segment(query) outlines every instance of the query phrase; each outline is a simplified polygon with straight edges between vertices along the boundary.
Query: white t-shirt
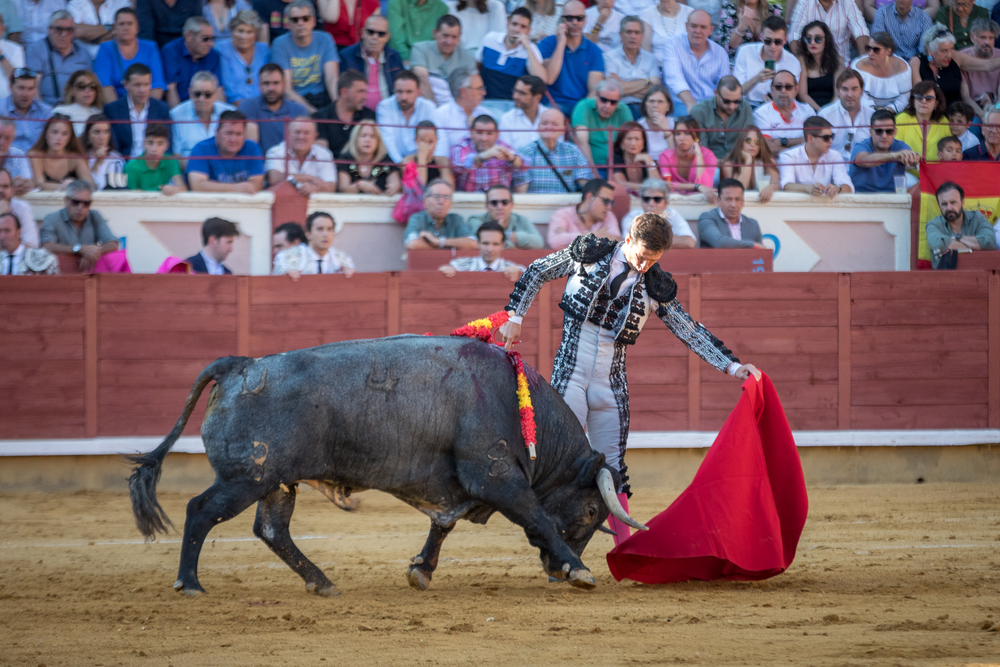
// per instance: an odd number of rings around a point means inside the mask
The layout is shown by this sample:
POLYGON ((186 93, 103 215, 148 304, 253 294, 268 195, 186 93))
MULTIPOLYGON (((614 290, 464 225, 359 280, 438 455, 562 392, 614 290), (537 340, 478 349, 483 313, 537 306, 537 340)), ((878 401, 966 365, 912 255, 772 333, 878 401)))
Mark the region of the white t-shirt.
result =
MULTIPOLYGON (((4 39, 0 41, 0 52, 11 65, 14 69, 23 68, 25 65, 25 54, 24 49, 21 45, 11 41, 4 39)), ((8 77, 4 76, 0 76, 0 98, 8 97, 10 94, 10 89, 8 77)))
POLYGON ((829 150, 818 159, 815 168, 811 165, 804 144, 783 151, 779 156, 778 161, 781 188, 790 183, 810 185, 816 183, 842 185, 853 185, 843 160, 839 153, 829 150))
POLYGON ((779 139, 786 138, 791 139, 803 137, 803 126, 806 119, 813 115, 811 107, 793 101, 793 106, 790 117, 787 121, 772 102, 758 107, 754 114, 755 123, 765 137, 779 139))
MULTIPOLYGON (((760 56, 764 47, 760 42, 741 45, 737 51, 733 69, 733 74, 743 85, 764 69, 765 59, 760 56)), ((798 82, 801 74, 801 65, 799 60, 787 50, 782 50, 780 59, 775 61, 774 72, 786 70, 792 73, 798 82)), ((761 103, 770 91, 770 81, 760 81, 749 92, 744 88, 744 95, 749 102, 756 103, 761 103)))
MULTIPOLYGON (((611 12, 600 33, 596 43, 600 47, 602 51, 606 53, 621 46, 620 26, 621 22, 625 17, 617 8, 612 8, 611 12)), ((585 11, 586 19, 583 30, 584 35, 590 34, 598 20, 599 14, 599 10, 596 6, 592 6, 585 11)))
POLYGON ((305 160, 300 164, 296 158, 289 156, 287 162, 287 173, 286 170, 286 143, 282 142, 268 149, 265 155, 266 159, 264 167, 265 174, 271 170, 279 171, 289 176, 300 174, 316 177, 324 181, 333 183, 337 182, 337 175, 336 168, 333 162, 333 156, 330 150, 318 144, 314 144, 305 160))
MULTIPOLYGON (((674 236, 684 236, 695 238, 694 232, 688 222, 677 210, 672 207, 668 206, 665 213, 667 220, 671 226, 674 236)), ((640 207, 629 211, 622 219, 621 235, 623 239, 628 235, 633 220, 644 211, 640 207)))

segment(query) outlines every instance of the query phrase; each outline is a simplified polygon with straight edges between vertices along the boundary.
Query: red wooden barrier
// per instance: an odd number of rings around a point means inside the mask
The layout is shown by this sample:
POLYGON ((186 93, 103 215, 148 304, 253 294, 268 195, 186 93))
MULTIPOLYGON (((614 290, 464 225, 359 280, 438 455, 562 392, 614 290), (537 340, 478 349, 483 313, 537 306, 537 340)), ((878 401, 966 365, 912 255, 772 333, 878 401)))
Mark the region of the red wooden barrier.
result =
MULTIPOLYGON (((746 273, 773 272, 773 251, 769 249, 764 250, 748 249, 719 249, 699 248, 670 251, 664 254, 659 263, 663 269, 675 274, 746 273)), ((479 253, 474 250, 455 251, 451 250, 423 250, 407 252, 407 271, 434 271, 455 257, 475 256, 479 253)), ((552 252, 549 248, 538 250, 504 250, 504 258, 526 266, 535 260, 552 252)))

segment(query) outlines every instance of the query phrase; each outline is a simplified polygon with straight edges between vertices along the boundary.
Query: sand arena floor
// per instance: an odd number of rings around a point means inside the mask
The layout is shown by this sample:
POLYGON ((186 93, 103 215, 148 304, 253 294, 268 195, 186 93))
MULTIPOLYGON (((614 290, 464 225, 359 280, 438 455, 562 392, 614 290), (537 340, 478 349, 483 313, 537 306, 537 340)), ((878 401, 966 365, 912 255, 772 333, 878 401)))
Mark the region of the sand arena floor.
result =
MULTIPOLYGON (((547 583, 522 531, 497 515, 484 527, 461 523, 448 539, 430 591, 411 591, 403 577, 407 561, 420 550, 426 535, 427 519, 401 503, 377 492, 363 493, 360 511, 348 515, 307 487, 301 494, 291 529, 303 551, 324 569, 344 594, 328 600, 306 594, 301 580, 251 535, 252 510, 213 530, 202 554, 200 577, 209 594, 194 600, 172 592, 179 555, 178 534, 146 546, 134 528, 126 495, 114 493, 0 495, 0 665, 174 665, 556 665, 1000 665, 1000 495, 996 486, 930 484, 811 488, 811 509, 795 563, 786 574, 758 583, 687 583, 665 587, 614 582, 603 558, 612 541, 598 533, 583 557, 600 584, 593 593, 547 583)), ((680 491, 640 489, 633 500, 633 515, 647 519, 667 505, 680 491)), ((182 525, 187 494, 160 493, 171 519, 182 525)))

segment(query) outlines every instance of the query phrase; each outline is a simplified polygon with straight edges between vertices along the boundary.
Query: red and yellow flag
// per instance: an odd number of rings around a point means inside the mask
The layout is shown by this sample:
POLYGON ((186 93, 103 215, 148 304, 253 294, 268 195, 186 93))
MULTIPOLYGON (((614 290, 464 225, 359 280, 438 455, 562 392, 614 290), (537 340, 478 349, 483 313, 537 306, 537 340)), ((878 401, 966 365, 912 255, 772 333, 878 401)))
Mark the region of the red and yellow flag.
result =
POLYGON ((962 161, 931 164, 921 164, 920 169, 920 184, 921 196, 918 253, 918 259, 930 261, 931 255, 927 242, 926 226, 929 221, 941 214, 934 192, 943 184, 949 180, 958 184, 965 190, 965 209, 980 211, 991 224, 995 224, 1000 216, 1000 163, 983 161, 962 161))

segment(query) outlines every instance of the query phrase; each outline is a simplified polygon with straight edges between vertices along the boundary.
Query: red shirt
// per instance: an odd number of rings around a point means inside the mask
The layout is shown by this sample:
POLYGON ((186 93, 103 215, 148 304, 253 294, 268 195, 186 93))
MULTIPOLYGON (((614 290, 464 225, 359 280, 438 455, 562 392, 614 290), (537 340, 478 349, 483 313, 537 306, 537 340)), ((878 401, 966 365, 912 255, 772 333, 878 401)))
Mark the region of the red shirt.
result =
POLYGON ((359 42, 362 37, 362 29, 366 20, 380 8, 380 0, 357 0, 355 8, 354 20, 350 22, 344 0, 340 0, 340 13, 338 21, 334 23, 324 22, 324 28, 331 35, 338 47, 345 47, 359 42))

